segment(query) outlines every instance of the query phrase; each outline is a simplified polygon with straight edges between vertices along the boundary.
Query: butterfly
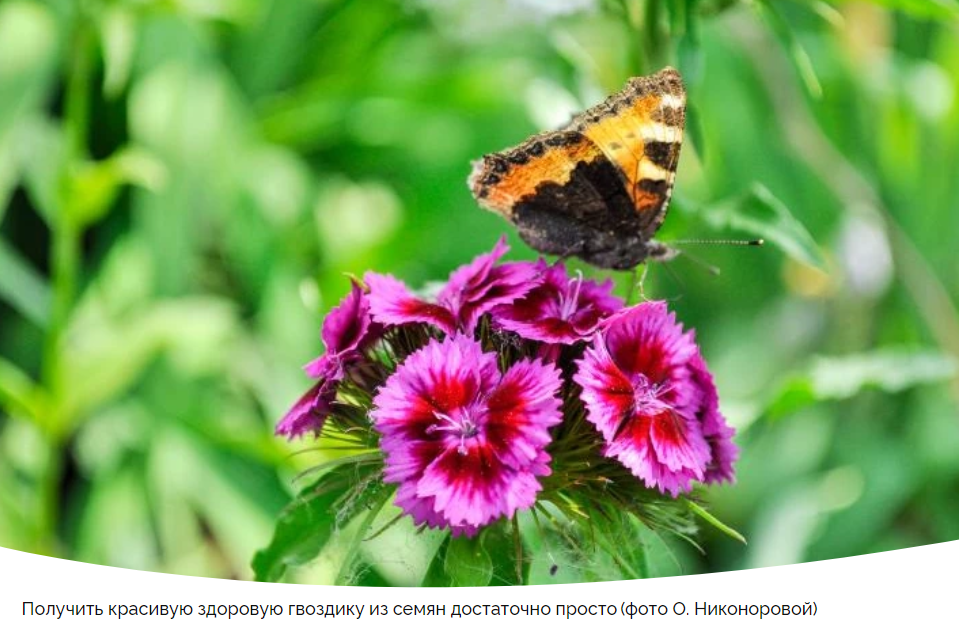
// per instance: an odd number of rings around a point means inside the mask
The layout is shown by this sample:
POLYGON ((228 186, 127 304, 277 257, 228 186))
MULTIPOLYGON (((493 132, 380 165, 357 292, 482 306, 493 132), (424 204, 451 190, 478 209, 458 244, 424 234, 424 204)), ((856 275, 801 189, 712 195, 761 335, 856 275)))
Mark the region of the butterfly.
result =
POLYGON ((665 219, 684 134, 686 94, 682 79, 675 69, 668 67, 650 76, 630 79, 624 89, 574 117, 563 129, 535 134, 517 147, 487 155, 475 162, 467 183, 479 204, 514 223, 522 239, 537 251, 563 257, 576 256, 595 266, 612 269, 630 269, 649 259, 666 260, 676 253, 669 247, 652 239, 665 219))

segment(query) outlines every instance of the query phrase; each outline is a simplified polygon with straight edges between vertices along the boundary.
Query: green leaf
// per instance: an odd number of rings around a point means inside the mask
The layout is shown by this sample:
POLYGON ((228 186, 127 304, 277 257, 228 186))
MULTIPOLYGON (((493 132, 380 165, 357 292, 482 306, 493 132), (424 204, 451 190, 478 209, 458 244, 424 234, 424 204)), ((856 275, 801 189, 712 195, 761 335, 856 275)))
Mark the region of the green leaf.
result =
POLYGON ((796 412, 816 402, 816 394, 810 379, 806 374, 789 378, 778 390, 766 409, 766 414, 771 418, 776 418, 796 412))
POLYGON ((741 231, 755 235, 778 247, 795 260, 822 269, 824 265, 823 258, 818 246, 804 226, 795 219, 787 207, 764 186, 758 183, 754 183, 748 195, 737 201, 726 202, 705 212, 705 219, 714 227, 720 229, 727 228, 741 231))
POLYGON ((278 519, 273 538, 269 546, 257 552, 252 562, 252 566, 256 581, 274 582, 279 580, 291 566, 303 565, 315 558, 331 538, 333 532, 365 509, 370 498, 382 494, 382 489, 371 488, 370 483, 379 476, 379 465, 362 466, 348 463, 332 470, 299 494, 295 501, 288 506, 278 519))
POLYGON ((426 573, 421 583, 421 587, 450 587, 453 583, 446 571, 446 555, 452 538, 448 533, 446 537, 437 549, 430 563, 426 573))
MULTIPOLYGON (((678 65, 688 90, 694 92, 702 82, 705 57, 700 42, 696 11, 696 0, 683 0, 684 14, 684 33, 677 43, 677 55, 678 65)), ((687 104, 686 123, 686 129, 689 135, 690 143, 703 163, 706 159, 706 151, 701 119, 698 109, 691 102, 687 104)))
POLYGON ((948 381, 959 374, 959 365, 955 359, 939 352, 913 351, 902 349, 883 349, 870 352, 837 357, 820 357, 815 359, 805 371, 790 378, 782 385, 769 403, 766 412, 772 418, 795 412, 818 401, 849 399, 866 389, 876 389, 889 393, 897 393, 916 386, 948 381))
POLYGON ((336 578, 336 584, 341 585, 346 584, 350 578, 351 570, 362 543, 367 537, 368 531, 384 506, 389 500, 394 491, 391 487, 390 489, 376 489, 376 495, 370 498, 366 504, 368 512, 356 531, 347 549, 339 572, 336 578))
POLYGON ((86 162, 76 167, 69 178, 71 192, 69 196, 71 200, 69 205, 71 216, 77 224, 84 226, 95 223, 104 217, 112 206, 123 185, 128 184, 135 184, 154 191, 159 189, 166 181, 166 170, 162 163, 145 149, 128 147, 120 150, 105 160, 94 162, 86 162))
POLYGON ((0 133, 0 221, 1 223, 8 208, 9 202, 16 188, 20 181, 20 167, 15 157, 14 148, 14 143, 10 137, 11 133, 5 137, 0 133))
POLYGON ((639 523, 636 519, 620 511, 610 511, 608 516, 600 516, 592 522, 594 537, 597 546, 610 557, 615 565, 619 570, 623 579, 640 579, 648 577, 648 567, 645 548, 636 535, 637 527, 639 523))
POLYGON ((549 506, 543 506, 525 520, 524 532, 528 553, 527 576, 531 584, 547 584, 647 578, 646 549, 638 534, 645 522, 617 506, 600 505, 591 510, 587 520, 556 510, 549 506))
POLYGON ((684 20, 684 33, 677 43, 677 57, 680 70, 687 87, 699 84, 702 78, 705 57, 700 42, 698 20, 696 13, 696 0, 682 0, 684 8, 683 12, 684 20))
POLYGON ((479 537, 469 538, 465 537, 451 538, 446 551, 444 565, 445 571, 454 586, 473 586, 478 587, 488 585, 492 579, 493 569, 492 560, 479 537))
POLYGON ((584 550, 582 544, 578 539, 573 525, 546 512, 551 507, 544 505, 538 513, 535 509, 519 516, 524 542, 527 584, 568 584, 594 581, 589 550, 584 550))
POLYGON ((26 318, 41 328, 45 328, 49 318, 51 296, 49 286, 35 269, 14 249, 7 244, 4 240, 0 238, 0 298, 6 301, 26 318))
POLYGON ((820 358, 813 362, 810 378, 815 395, 820 399, 843 399, 852 397, 866 388, 876 388, 889 393, 897 393, 921 384, 947 381, 957 375, 957 363, 954 358, 935 352, 915 352, 892 349, 885 349, 873 352, 842 357, 820 358))
POLYGON ((959 18, 959 5, 953 0, 868 0, 874 4, 901 11, 920 18, 953 19, 959 18))
POLYGON ((41 387, 16 365, 0 357, 0 404, 8 414, 15 416, 26 417, 37 423, 41 422, 48 412, 49 400, 41 387))
POLYGON ((134 12, 127 6, 122 4, 114 4, 106 10, 99 21, 100 37, 102 44, 104 63, 103 91, 110 99, 119 96, 127 84, 132 66, 136 46, 137 28, 134 12))
POLYGON ((527 584, 529 563, 525 558, 525 551, 515 516, 513 519, 488 527, 482 535, 482 543, 492 562, 493 568, 490 585, 518 585, 527 584))
POLYGON ((42 109, 48 96, 47 92, 55 76, 59 35, 55 15, 44 3, 12 0, 0 3, 0 92, 3 96, 0 100, 0 138, 22 121, 24 117, 42 109))
POLYGON ((794 30, 778 11, 773 3, 768 0, 761 0, 756 5, 786 50, 798 73, 807 91, 813 98, 818 99, 822 97, 822 87, 816 74, 809 55, 796 36, 794 30))
POLYGON ((811 3, 810 7, 815 14, 827 24, 832 27, 838 29, 846 28, 846 21, 842 13, 837 9, 824 0, 815 0, 811 3))
POLYGON ((686 500, 687 504, 690 510, 699 517, 712 526, 730 537, 744 544, 748 543, 744 536, 737 531, 722 522, 698 504, 690 500, 686 500))
POLYGON ((31 202, 48 226, 53 227, 65 215, 61 209, 60 196, 61 173, 66 161, 66 145, 63 130, 48 119, 40 116, 28 118, 21 122, 17 130, 18 157, 21 163, 23 177, 26 189, 31 202))
POLYGON ((238 331, 236 313, 231 304, 223 300, 210 297, 193 297, 154 302, 152 308, 113 315, 96 305, 104 301, 97 291, 104 286, 98 284, 72 318, 67 333, 68 346, 63 357, 61 375, 66 383, 61 414, 62 426, 67 426, 129 389, 138 379, 149 363, 161 353, 166 354, 177 369, 195 375, 219 370, 230 359, 232 343, 238 331))
POLYGON ((693 148, 698 156, 700 161, 705 164, 706 160, 706 146, 701 121, 701 117, 699 114, 698 108, 688 104, 686 112, 686 131, 689 136, 690 144, 693 148))
POLYGON ((109 563, 119 567, 149 569, 157 558, 156 550, 158 546, 154 539, 150 508, 147 504, 148 491, 144 483, 145 477, 136 463, 128 463, 114 472, 105 472, 93 479, 78 517, 71 526, 76 537, 77 548, 74 557, 88 562, 109 563), (117 541, 128 547, 124 550, 116 551, 117 541))

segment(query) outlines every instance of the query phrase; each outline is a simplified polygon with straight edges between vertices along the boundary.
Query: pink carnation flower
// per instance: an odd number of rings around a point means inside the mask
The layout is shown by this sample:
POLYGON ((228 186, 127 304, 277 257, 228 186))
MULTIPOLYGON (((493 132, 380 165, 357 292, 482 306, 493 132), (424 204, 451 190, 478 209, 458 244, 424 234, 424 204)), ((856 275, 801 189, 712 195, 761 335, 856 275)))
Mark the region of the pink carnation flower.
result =
POLYGON ((440 292, 435 303, 428 302, 414 295, 404 283, 390 275, 381 275, 369 271, 363 278, 370 288, 370 300, 374 319, 382 324, 399 325, 419 322, 433 324, 450 335, 456 332, 472 333, 480 316, 501 304, 508 303, 524 295, 537 284, 538 272, 533 264, 525 262, 506 263, 499 265, 495 264, 509 249, 503 238, 498 242, 491 253, 480 255, 469 264, 459 268, 452 273, 447 284, 440 292))
POLYGON ((587 419, 597 427, 606 442, 604 454, 619 460, 647 485, 674 496, 691 489, 692 480, 708 482, 732 480, 737 449, 730 439, 734 433, 718 410, 718 400, 715 387, 691 332, 685 333, 663 302, 646 302, 617 313, 606 321, 581 360, 574 379, 583 389, 581 397, 587 411, 587 419))
POLYGON ((503 374, 498 370, 496 354, 483 352, 480 345, 471 338, 456 334, 441 341, 434 340, 408 357, 380 389, 374 400, 372 414, 385 456, 384 482, 398 484, 396 503, 419 524, 452 529, 454 534, 476 535, 480 527, 532 505, 541 486, 536 476, 549 475, 549 457, 544 450, 551 440, 548 429, 561 420, 560 373, 554 366, 533 360, 519 361, 503 374))

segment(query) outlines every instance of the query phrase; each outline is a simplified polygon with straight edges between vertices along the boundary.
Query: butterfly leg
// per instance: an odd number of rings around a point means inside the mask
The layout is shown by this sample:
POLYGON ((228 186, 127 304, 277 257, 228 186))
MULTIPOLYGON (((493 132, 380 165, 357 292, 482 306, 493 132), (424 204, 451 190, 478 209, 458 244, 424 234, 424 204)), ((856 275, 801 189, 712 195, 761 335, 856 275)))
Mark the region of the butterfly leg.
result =
POLYGON ((639 265, 630 269, 630 280, 626 298, 626 302, 627 306, 633 304, 633 299, 634 291, 638 288, 640 301, 649 301, 646 296, 644 287, 649 267, 648 263, 643 263, 641 275, 639 272, 639 265))

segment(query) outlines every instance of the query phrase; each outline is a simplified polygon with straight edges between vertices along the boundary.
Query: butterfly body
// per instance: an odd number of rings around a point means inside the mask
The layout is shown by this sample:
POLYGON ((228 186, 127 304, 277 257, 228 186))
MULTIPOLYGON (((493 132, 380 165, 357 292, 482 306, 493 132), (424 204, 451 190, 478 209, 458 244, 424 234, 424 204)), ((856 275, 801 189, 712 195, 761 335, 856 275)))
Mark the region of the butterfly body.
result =
POLYGON ((485 156, 476 162, 468 184, 481 206, 498 213, 514 223, 524 241, 540 252, 562 256, 577 256, 598 267, 627 270, 649 259, 665 259, 673 254, 668 247, 652 239, 665 217, 682 141, 685 116, 685 91, 678 73, 670 67, 651 76, 631 79, 622 91, 578 115, 563 129, 538 134, 512 149, 485 156))

